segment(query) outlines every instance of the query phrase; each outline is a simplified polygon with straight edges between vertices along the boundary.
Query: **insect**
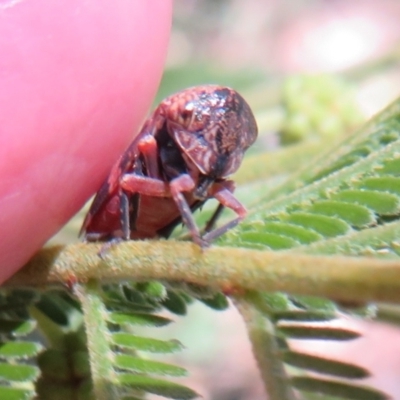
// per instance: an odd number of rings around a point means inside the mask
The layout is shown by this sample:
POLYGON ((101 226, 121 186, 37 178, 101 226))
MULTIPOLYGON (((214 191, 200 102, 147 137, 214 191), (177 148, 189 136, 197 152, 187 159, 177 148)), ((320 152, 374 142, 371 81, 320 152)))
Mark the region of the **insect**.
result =
POLYGON ((213 85, 204 85, 183 90, 163 100, 147 120, 139 133, 111 170, 110 174, 99 190, 86 217, 81 230, 85 235, 86 241, 106 241, 116 239, 140 239, 169 236, 177 225, 182 222, 186 225, 193 241, 203 247, 238 224, 246 215, 246 208, 233 196, 234 182, 226 178, 236 171, 240 165, 245 151, 253 144, 257 136, 257 126, 252 111, 244 99, 234 89, 213 85), (202 233, 194 220, 193 212, 199 208, 210 198, 214 198, 220 203, 202 233), (236 218, 222 226, 214 229, 214 226, 224 207, 231 209, 237 214, 236 218))

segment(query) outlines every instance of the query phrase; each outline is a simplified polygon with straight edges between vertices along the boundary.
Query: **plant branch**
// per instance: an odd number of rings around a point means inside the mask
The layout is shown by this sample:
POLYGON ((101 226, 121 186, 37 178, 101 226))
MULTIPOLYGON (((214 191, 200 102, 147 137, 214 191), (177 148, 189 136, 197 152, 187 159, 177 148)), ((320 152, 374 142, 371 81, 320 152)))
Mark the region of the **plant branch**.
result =
POLYGON ((71 286, 76 282, 86 282, 91 279, 107 282, 119 282, 123 280, 149 280, 153 279, 190 282, 200 285, 212 286, 228 293, 235 289, 242 290, 280 291, 296 294, 322 296, 336 300, 361 302, 366 301, 400 302, 400 261, 361 257, 319 256, 296 253, 289 253, 214 246, 203 251, 196 244, 167 240, 157 241, 132 241, 115 245, 102 260, 98 254, 102 244, 79 243, 67 246, 56 246, 42 249, 28 262, 24 268, 6 282, 5 286, 38 286, 56 284, 71 286))
POLYGON ((264 384, 269 400, 296 400, 296 396, 291 386, 285 370, 282 358, 272 322, 254 306, 254 302, 261 302, 256 293, 243 296, 234 296, 233 299, 235 305, 245 321, 251 343, 252 343, 253 354, 257 362, 264 384))
POLYGON ((77 296, 81 304, 85 320, 85 328, 87 339, 91 370, 91 374, 95 398, 99 400, 105 400, 118 398, 118 394, 117 387, 112 379, 115 374, 112 365, 111 358, 113 355, 107 339, 106 332, 108 332, 107 325, 107 311, 100 296, 101 290, 100 285, 96 281, 91 281, 84 285, 74 285, 74 292, 77 296))
POLYGON ((322 149, 332 148, 343 140, 343 135, 339 138, 326 138, 319 140, 309 140, 296 144, 278 149, 272 152, 263 152, 250 155, 244 158, 241 167, 233 176, 233 180, 238 184, 247 184, 259 180, 264 180, 274 178, 296 171, 302 165, 309 165, 310 161, 319 155, 322 149))

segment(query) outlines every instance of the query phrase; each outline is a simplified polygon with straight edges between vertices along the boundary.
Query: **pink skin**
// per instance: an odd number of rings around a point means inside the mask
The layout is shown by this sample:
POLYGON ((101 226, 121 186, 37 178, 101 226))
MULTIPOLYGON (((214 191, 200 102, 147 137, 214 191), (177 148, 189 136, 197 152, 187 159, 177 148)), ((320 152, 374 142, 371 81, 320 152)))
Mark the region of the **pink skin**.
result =
POLYGON ((83 204, 97 189, 117 158, 138 130, 151 104, 160 79, 167 48, 171 18, 171 0, 144 0, 68 0, 48 1, 0 0, 0 211, 0 282, 4 281, 27 261, 83 204))

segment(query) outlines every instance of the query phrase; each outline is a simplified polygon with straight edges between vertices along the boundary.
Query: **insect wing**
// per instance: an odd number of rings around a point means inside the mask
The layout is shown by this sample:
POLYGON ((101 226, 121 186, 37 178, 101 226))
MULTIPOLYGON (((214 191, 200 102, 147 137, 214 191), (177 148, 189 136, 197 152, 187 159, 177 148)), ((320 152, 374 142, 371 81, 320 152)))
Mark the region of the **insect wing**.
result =
POLYGON ((90 226, 95 216, 103 212, 104 209, 108 202, 117 195, 121 176, 130 169, 137 157, 137 144, 138 140, 134 140, 134 141, 120 158, 117 163, 113 166, 112 170, 106 181, 102 185, 97 193, 81 228, 80 235, 86 232, 90 226))
POLYGON ((110 198, 112 192, 112 188, 107 180, 101 187, 97 193, 89 210, 84 221, 80 232, 80 236, 86 232, 92 223, 94 217, 98 215, 106 204, 110 198))

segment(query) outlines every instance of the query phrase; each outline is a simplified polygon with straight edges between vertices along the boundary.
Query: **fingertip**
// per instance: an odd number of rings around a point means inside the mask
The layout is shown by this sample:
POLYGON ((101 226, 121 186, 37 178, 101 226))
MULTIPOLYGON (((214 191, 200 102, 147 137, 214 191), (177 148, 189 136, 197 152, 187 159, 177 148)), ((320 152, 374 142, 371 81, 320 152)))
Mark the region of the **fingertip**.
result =
POLYGON ((34 2, 24 2, 8 10, 0 27, 0 51, 3 55, 0 65, 5 73, 0 76, 0 119, 1 123, 0 148, 0 203, 2 207, 2 222, 0 230, 0 281, 5 279, 26 262, 28 258, 78 210, 84 202, 98 187, 112 164, 140 126, 155 94, 161 75, 167 48, 171 18, 171 1, 157 0, 151 2, 117 0, 113 2, 106 0, 94 0, 83 2, 78 9, 74 3, 69 1, 52 2, 38 0, 34 2))

